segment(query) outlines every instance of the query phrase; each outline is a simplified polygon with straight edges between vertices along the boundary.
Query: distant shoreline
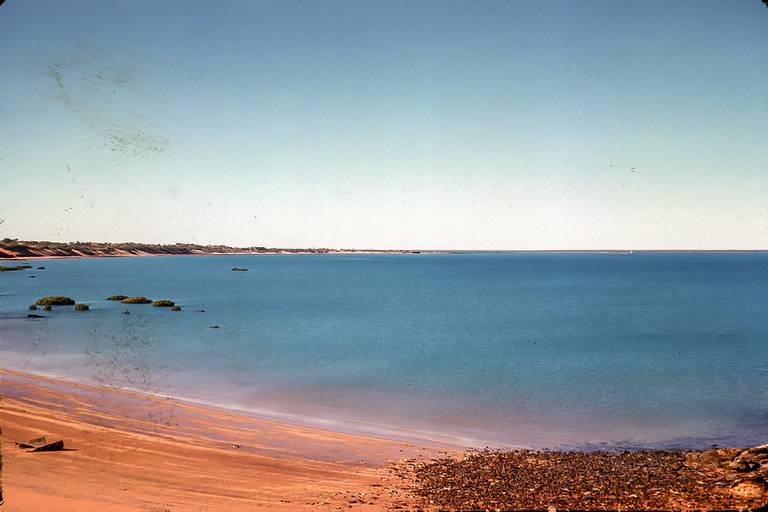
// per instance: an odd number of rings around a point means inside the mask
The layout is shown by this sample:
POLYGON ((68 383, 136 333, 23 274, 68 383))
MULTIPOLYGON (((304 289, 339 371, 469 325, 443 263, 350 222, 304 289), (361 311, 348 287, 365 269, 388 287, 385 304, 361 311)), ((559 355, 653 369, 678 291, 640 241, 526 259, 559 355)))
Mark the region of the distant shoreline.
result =
POLYGON ((418 250, 334 249, 320 248, 303 248, 299 249, 255 247, 240 248, 221 245, 173 244, 111 243, 77 242, 65 243, 61 242, 6 240, 0 241, 0 260, 80 258, 144 256, 189 255, 249 255, 253 254, 266 255, 289 254, 417 254, 423 252, 418 250))
POLYGON ((103 257, 156 256, 183 255, 265 255, 308 254, 466 254, 470 253, 485 254, 584 254, 629 255, 656 253, 768 253, 768 249, 644 249, 640 250, 626 249, 520 249, 500 250, 468 249, 352 249, 306 248, 232 247, 223 245, 167 244, 72 242, 25 241, 5 239, 0 242, 0 260, 86 258, 103 257))

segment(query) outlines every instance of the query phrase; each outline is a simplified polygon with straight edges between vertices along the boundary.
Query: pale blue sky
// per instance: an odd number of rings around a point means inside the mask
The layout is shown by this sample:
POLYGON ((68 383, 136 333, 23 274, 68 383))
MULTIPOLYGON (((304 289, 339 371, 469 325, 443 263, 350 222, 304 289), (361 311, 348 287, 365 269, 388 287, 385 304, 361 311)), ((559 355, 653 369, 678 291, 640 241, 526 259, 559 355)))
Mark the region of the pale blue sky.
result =
POLYGON ((768 248, 768 9, 759 1, 600 1, 578 2, 331 1, 125 2, 8 0, 0 9, 0 220, 0 235, 26 239, 216 243, 297 247, 537 249, 616 248, 768 248))

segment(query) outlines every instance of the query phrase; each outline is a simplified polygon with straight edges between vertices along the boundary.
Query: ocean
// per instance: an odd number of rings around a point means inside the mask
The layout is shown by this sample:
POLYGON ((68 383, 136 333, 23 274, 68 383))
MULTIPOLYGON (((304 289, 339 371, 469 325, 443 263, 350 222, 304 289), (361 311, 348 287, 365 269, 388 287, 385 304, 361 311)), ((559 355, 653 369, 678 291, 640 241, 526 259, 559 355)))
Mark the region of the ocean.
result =
POLYGON ((0 273, 0 367, 156 393, 339 430, 408 438, 426 438, 466 446, 553 448, 702 448, 714 445, 745 445, 768 442, 768 253, 463 253, 459 254, 402 254, 169 256, 18 261, 47 268, 0 273), (78 312, 70 306, 55 307, 41 319, 27 319, 27 306, 43 295, 65 295, 90 305, 90 311, 78 312), (113 293, 177 301, 182 311, 105 301, 113 293))

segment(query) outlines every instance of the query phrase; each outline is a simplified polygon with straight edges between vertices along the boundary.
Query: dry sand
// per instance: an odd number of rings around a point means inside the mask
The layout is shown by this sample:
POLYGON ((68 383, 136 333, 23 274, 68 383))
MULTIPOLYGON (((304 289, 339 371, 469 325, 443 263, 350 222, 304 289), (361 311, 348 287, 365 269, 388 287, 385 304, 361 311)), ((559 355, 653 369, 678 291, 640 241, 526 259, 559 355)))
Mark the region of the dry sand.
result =
POLYGON ((0 423, 2 427, 3 485, 7 510, 16 512, 45 510, 70 511, 181 510, 381 510, 413 507, 413 499, 402 490, 405 484, 387 468, 388 462, 408 458, 427 460, 440 454, 457 453, 442 447, 326 431, 133 392, 61 381, 12 371, 0 370, 0 423), (66 452, 32 453, 17 447, 13 442, 44 435, 50 440, 64 439, 66 452))

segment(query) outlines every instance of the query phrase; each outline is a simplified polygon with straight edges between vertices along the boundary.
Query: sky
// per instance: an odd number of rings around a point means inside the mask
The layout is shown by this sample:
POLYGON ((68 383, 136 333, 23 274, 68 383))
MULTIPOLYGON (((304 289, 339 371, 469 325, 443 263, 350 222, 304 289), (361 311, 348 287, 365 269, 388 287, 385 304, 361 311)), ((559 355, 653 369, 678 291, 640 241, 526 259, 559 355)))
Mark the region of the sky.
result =
POLYGON ((29 240, 223 243, 238 246, 425 249, 768 249, 768 9, 759 0, 707 1, 352 1, 73 1, 7 0, 0 10, 0 236, 29 240))

